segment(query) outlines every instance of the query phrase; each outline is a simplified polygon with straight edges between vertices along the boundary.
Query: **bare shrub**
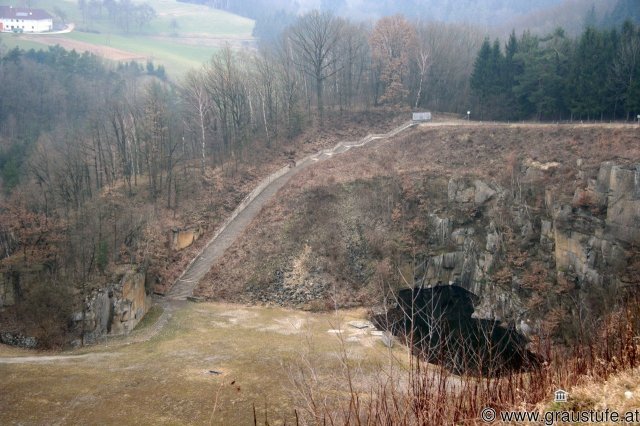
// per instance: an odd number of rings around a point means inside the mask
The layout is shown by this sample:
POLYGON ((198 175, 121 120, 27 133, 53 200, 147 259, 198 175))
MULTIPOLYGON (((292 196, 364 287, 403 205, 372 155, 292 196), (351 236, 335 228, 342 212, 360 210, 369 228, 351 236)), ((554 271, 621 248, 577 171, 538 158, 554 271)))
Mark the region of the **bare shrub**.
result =
MULTIPOLYGON (((422 345, 423 351, 409 358, 408 368, 404 369, 401 363, 390 362, 378 373, 379 380, 366 386, 345 350, 340 355, 344 368, 332 376, 331 389, 320 386, 318 365, 314 364, 312 352, 305 352, 296 368, 290 375, 299 401, 304 401, 306 405, 298 405, 296 409, 296 424, 313 425, 325 424, 338 425, 416 425, 483 424, 478 416, 483 408, 490 407, 499 412, 507 410, 539 410, 543 401, 549 400, 558 388, 568 389, 586 382, 607 380, 612 374, 639 366, 640 347, 634 338, 640 328, 640 307, 637 295, 630 294, 624 307, 605 317, 587 334, 588 338, 570 347, 554 345, 548 335, 538 336, 530 345, 545 361, 525 371, 509 370, 499 375, 495 374, 498 364, 491 364, 498 358, 486 359, 488 369, 481 375, 455 374, 443 365, 433 365, 423 361, 433 355, 447 350, 449 346, 462 344, 465 348, 462 363, 476 363, 481 356, 468 342, 457 342, 450 336, 433 345, 422 345)), ((414 335, 410 330, 403 340, 413 347, 428 337, 414 335)), ((442 319, 434 310, 431 319, 433 333, 441 332, 442 319)))
POLYGON ((46 348, 62 348, 67 341, 69 330, 69 319, 72 313, 74 300, 73 295, 68 285, 61 283, 53 283, 42 280, 38 280, 31 283, 29 287, 17 304, 17 317, 21 324, 25 324, 28 335, 36 338, 39 347, 46 348))

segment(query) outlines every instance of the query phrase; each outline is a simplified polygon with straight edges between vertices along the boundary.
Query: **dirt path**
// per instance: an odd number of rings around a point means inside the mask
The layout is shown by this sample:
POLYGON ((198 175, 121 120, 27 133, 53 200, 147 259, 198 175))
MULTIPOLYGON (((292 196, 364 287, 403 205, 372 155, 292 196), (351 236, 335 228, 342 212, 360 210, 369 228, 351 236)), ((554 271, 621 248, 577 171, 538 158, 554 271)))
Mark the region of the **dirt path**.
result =
POLYGON ((340 142, 334 148, 323 150, 298 161, 295 167, 281 169, 268 177, 239 205, 226 222, 203 249, 199 255, 195 257, 167 294, 167 298, 171 300, 185 300, 193 295, 193 290, 215 263, 241 234, 258 214, 264 205, 272 199, 275 195, 293 176, 316 162, 325 160, 333 156, 347 151, 352 148, 363 146, 374 140, 389 138, 413 126, 414 122, 408 122, 385 134, 379 135, 371 134, 357 142, 340 142))
POLYGON ((44 356, 9 357, 0 357, 0 364, 13 364, 36 363, 48 363, 66 361, 95 361, 110 357, 121 355, 116 352, 111 352, 109 353, 91 353, 79 355, 66 355, 44 356))

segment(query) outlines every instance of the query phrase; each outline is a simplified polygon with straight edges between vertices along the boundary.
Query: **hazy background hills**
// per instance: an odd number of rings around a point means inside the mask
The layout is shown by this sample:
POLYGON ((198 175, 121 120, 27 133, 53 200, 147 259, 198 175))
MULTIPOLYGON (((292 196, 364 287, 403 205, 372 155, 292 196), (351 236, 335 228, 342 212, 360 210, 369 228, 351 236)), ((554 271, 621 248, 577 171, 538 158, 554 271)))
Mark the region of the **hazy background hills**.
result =
POLYGON ((558 27, 563 27, 568 34, 576 35, 588 24, 607 27, 619 25, 626 19, 640 22, 640 0, 541 0, 534 2, 527 0, 405 0, 401 1, 387 0, 300 0, 292 2, 287 0, 179 0, 194 3, 203 4, 257 20, 254 35, 262 39, 270 39, 278 34, 299 15, 314 9, 330 10, 337 15, 357 21, 376 20, 383 16, 402 14, 410 19, 471 24, 497 36, 505 35, 513 29, 518 31, 527 30, 541 34, 547 33, 558 27))
POLYGON ((562 3, 564 0, 541 0, 534 2, 527 0, 406 0, 400 1, 384 0, 300 0, 292 2, 285 0, 249 0, 245 1, 235 0, 188 0, 192 2, 206 4, 217 8, 224 9, 248 16, 270 11, 278 10, 293 14, 299 14, 314 9, 331 10, 338 15, 355 19, 375 19, 385 16, 401 13, 408 17, 450 22, 457 21, 466 21, 488 25, 492 25, 498 22, 505 22, 515 17, 562 3))

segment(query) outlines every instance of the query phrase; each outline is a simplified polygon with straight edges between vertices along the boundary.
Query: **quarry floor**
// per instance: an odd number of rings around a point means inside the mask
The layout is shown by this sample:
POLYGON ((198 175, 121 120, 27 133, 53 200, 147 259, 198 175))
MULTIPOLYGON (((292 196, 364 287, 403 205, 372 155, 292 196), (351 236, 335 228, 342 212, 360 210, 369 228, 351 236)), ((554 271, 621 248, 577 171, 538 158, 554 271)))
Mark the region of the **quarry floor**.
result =
POLYGON ((371 389, 382 378, 381 371, 402 370, 408 357, 399 344, 388 349, 374 330, 353 328, 348 322, 365 319, 365 309, 322 313, 314 313, 276 308, 204 303, 187 303, 168 313, 170 320, 152 333, 154 323, 135 330, 130 336, 59 355, 45 354, 36 357, 29 351, 0 345, 0 424, 211 424, 215 425, 252 424, 254 408, 259 421, 268 416, 269 424, 291 423, 295 416, 292 407, 304 405, 294 399, 305 393, 295 383, 300 371, 313 378, 308 387, 315 391, 328 391, 339 398, 346 378, 345 369, 348 365, 357 384, 364 390, 371 389))

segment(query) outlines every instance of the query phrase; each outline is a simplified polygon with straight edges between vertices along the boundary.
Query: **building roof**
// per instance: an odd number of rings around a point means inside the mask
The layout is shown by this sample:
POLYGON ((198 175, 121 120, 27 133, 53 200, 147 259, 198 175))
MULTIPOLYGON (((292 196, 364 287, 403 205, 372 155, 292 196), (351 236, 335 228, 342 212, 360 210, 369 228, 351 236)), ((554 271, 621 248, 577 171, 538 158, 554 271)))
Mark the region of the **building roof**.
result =
POLYGON ((20 19, 37 20, 54 19, 49 13, 42 9, 36 9, 19 7, 7 6, 0 6, 0 18, 5 19, 20 19))

